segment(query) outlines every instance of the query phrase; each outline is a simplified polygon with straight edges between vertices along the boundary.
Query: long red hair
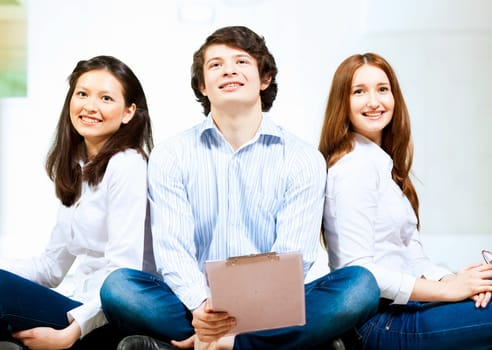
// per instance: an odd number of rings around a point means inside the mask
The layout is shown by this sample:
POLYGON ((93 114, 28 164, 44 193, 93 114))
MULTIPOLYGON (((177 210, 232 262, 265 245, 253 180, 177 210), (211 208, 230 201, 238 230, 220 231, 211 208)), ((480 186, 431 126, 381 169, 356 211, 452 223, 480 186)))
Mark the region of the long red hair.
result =
POLYGON ((350 98, 352 79, 356 70, 366 64, 377 67, 384 71, 388 78, 394 99, 394 110, 392 120, 383 130, 381 147, 393 160, 392 178, 398 185, 411 204, 419 222, 419 201, 416 191, 410 178, 410 174, 413 158, 413 147, 409 115, 395 72, 387 61, 382 57, 373 53, 351 55, 341 63, 334 74, 326 107, 324 120, 320 138, 319 149, 326 159, 328 167, 332 166, 341 158, 353 149, 354 138, 352 133, 353 129, 349 119, 350 107, 350 98))

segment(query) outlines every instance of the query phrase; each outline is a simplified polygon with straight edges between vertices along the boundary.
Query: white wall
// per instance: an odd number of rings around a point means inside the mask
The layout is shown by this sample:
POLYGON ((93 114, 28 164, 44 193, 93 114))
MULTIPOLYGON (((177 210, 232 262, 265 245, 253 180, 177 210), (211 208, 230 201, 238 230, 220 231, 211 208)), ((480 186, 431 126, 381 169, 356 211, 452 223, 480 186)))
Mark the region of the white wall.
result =
POLYGON ((40 250, 47 239, 54 221, 57 205, 52 186, 44 172, 43 163, 67 88, 66 79, 78 60, 101 54, 114 55, 127 63, 139 77, 148 96, 156 142, 202 120, 200 105, 195 101, 189 82, 192 54, 212 31, 226 25, 246 25, 264 36, 277 61, 279 69, 279 94, 271 113, 275 120, 316 146, 333 69, 349 54, 370 51, 381 53, 392 63, 400 79, 411 114, 416 148, 414 170, 420 181, 417 185, 421 200, 422 234, 429 243, 429 255, 454 269, 467 261, 480 261, 478 247, 488 245, 492 248, 491 186, 488 181, 492 168, 488 132, 492 123, 489 113, 489 83, 492 79, 492 71, 488 63, 492 57, 492 23, 488 17, 492 10, 492 2, 485 0, 337 0, 177 0, 173 1, 151 0, 136 1, 113 0, 45 0, 28 2, 29 21, 28 56, 28 98, 0 100, 0 255, 29 255, 40 250), (446 248, 452 251, 442 256, 442 242, 456 242, 446 248), (455 253, 465 251, 458 260, 455 253))

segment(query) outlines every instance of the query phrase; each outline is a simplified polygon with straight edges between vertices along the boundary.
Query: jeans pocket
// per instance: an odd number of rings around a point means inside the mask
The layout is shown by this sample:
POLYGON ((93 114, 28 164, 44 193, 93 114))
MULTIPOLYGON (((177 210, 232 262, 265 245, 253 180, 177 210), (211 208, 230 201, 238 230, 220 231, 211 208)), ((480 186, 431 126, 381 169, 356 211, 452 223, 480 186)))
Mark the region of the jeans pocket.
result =
POLYGON ((357 346, 354 348, 358 350, 368 348, 373 349, 377 349, 381 348, 381 339, 385 338, 384 334, 392 330, 392 324, 395 319, 395 315, 385 312, 379 313, 374 316, 363 325, 356 330, 358 337, 357 346))
POLYGON ((354 349, 357 350, 361 350, 365 348, 370 334, 374 328, 375 324, 372 320, 367 322, 362 326, 355 330, 355 333, 357 338, 355 342, 354 349))
POLYGON ((386 318, 384 327, 385 331, 389 331, 391 330, 391 326, 393 319, 394 321, 394 317, 393 315, 389 315, 387 319, 386 318))

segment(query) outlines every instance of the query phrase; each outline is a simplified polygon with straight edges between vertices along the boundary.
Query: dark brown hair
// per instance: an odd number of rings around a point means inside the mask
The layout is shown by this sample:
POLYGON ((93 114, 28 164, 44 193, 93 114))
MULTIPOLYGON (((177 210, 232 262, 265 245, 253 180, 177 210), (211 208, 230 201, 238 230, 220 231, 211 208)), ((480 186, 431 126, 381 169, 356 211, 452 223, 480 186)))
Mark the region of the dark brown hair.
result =
POLYGON ((334 75, 325 111, 325 116, 320 138, 319 149, 327 161, 327 167, 332 166, 341 158, 353 149, 354 138, 352 134, 353 128, 350 122, 350 95, 353 76, 357 69, 366 64, 377 67, 384 71, 388 78, 394 99, 394 110, 392 120, 383 130, 381 147, 393 160, 392 178, 398 185, 409 200, 418 219, 418 213, 419 203, 417 194, 410 178, 410 174, 413 158, 413 147, 409 115, 395 72, 387 61, 382 57, 373 53, 366 53, 351 56, 344 60, 337 69, 334 75))
POLYGON ((54 182, 57 196, 64 205, 69 206, 73 205, 80 196, 82 181, 86 181, 92 186, 96 186, 103 178, 109 159, 115 154, 130 148, 135 149, 146 158, 153 147, 152 129, 145 95, 139 80, 128 66, 116 58, 109 56, 98 56, 87 60, 79 61, 71 74, 68 78, 69 86, 55 132, 55 136, 47 156, 45 167, 49 177, 54 182), (81 171, 80 161, 87 162, 87 155, 83 137, 74 128, 70 119, 70 103, 77 81, 82 74, 95 70, 105 70, 109 72, 122 84, 126 107, 136 104, 135 114, 128 124, 122 124, 118 130, 108 139, 99 152, 81 171))
POLYGON ((204 115, 210 114, 210 100, 200 92, 204 85, 204 73, 203 69, 204 65, 205 53, 208 47, 217 44, 222 44, 242 50, 254 57, 257 62, 260 78, 262 82, 267 82, 270 80, 269 86, 264 90, 260 91, 262 110, 265 112, 271 108, 276 97, 278 87, 276 82, 277 68, 274 58, 266 46, 265 39, 246 27, 240 26, 223 27, 217 30, 208 37, 203 45, 194 53, 191 71, 191 86, 198 100, 202 105, 204 115))

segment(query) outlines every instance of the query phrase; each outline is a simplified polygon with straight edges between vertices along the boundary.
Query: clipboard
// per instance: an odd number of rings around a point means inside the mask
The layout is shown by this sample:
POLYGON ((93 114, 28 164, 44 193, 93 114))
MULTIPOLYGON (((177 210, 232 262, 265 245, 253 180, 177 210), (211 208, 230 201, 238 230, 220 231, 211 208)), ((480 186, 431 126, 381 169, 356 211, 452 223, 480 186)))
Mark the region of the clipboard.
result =
POLYGON ((233 257, 223 260, 205 262, 205 268, 211 295, 210 300, 212 308, 217 311, 227 311, 229 315, 236 318, 237 326, 232 329, 230 334, 236 334, 254 331, 304 325, 306 321, 305 316, 304 278, 302 254, 298 252, 280 253, 271 252, 267 253, 233 257))

